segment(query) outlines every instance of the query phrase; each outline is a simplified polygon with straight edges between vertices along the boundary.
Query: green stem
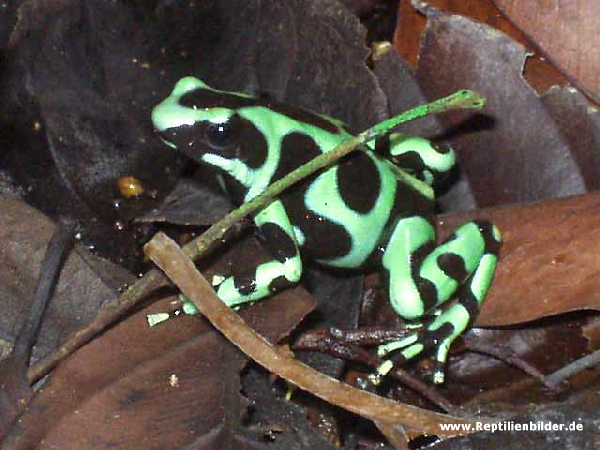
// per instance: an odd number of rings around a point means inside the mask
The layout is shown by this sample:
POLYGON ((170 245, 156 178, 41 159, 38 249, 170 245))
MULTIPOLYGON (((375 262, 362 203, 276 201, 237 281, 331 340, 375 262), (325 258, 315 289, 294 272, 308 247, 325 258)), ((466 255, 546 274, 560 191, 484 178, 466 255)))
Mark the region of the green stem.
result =
POLYGON ((367 142, 381 135, 389 133, 392 129, 401 124, 410 121, 432 114, 437 114, 456 109, 481 109, 485 104, 485 97, 476 92, 468 90, 462 90, 454 93, 448 96, 434 101, 428 104, 418 106, 377 124, 359 135, 367 135, 367 142))

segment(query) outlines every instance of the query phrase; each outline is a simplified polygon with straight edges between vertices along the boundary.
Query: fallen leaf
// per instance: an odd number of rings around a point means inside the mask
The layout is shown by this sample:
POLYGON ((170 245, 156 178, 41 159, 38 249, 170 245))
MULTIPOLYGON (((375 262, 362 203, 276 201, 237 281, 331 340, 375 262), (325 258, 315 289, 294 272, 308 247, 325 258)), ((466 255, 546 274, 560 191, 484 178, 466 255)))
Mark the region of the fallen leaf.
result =
POLYGON ((572 83, 592 97, 596 102, 600 102, 600 75, 598 71, 600 64, 600 36, 598 32, 600 25, 600 4, 593 0, 552 0, 532 2, 524 8, 522 2, 511 0, 493 0, 500 10, 536 44, 544 55, 554 63, 567 77, 572 83))
POLYGON ((557 129, 568 144, 585 184, 587 190, 592 191, 600 188, 600 156, 598 152, 600 145, 600 115, 597 107, 591 105, 581 93, 572 87, 563 88, 553 87, 542 98, 543 103, 554 119, 557 129))
POLYGON ((36 290, 25 310, 25 316, 16 335, 10 356, 6 359, 0 361, 0 436, 4 435, 13 421, 18 416, 29 401, 33 392, 27 372, 30 364, 33 348, 37 340, 46 312, 55 292, 59 277, 65 261, 72 249, 75 238, 75 223, 69 220, 61 220, 54 228, 52 236, 48 243, 37 275, 36 290))
POLYGON ((9 428, 14 419, 19 416, 34 394, 27 376, 28 361, 24 360, 21 356, 12 354, 0 362, 0 369, 2 369, 0 376, 0 441, 9 428))
MULTIPOLYGON (((0 299, 2 310, 0 317, 0 328, 2 335, 12 339, 22 320, 21 314, 28 305, 34 293, 40 265, 54 227, 53 223, 41 213, 14 197, 0 197, 0 258, 3 262, 0 266, 0 299)), ((76 252, 72 252, 62 271, 54 297, 49 306, 32 358, 36 360, 45 355, 91 319, 100 305, 115 295, 116 290, 103 281, 76 252)), ((81 248, 82 255, 87 250, 81 248)), ((134 278, 129 276, 130 281, 134 278)))
POLYGON ((490 220, 496 224, 503 234, 503 244, 495 277, 477 322, 478 326, 489 326, 506 325, 529 321, 543 317, 581 309, 600 309, 600 291, 597 286, 600 273, 600 194, 587 194, 563 199, 527 204, 484 209, 458 214, 439 216, 438 221, 442 237, 447 235, 460 224, 476 218, 490 220))
POLYGON ((561 197, 585 192, 585 183, 567 142, 559 131, 550 112, 536 94, 522 79, 521 70, 526 57, 525 49, 497 30, 460 16, 431 12, 423 39, 417 74, 425 92, 429 97, 434 98, 464 87, 481 92, 488 100, 483 115, 467 116, 462 113, 440 116, 439 120, 447 126, 449 142, 455 144, 460 160, 460 168, 469 181, 477 205, 481 207, 502 204, 561 197), (464 127, 475 127, 477 132, 464 133, 464 127))
MULTIPOLYGON (((535 322, 520 326, 518 329, 488 329, 478 328, 471 330, 464 339, 506 349, 515 356, 529 364, 543 374, 550 374, 570 362, 584 356, 588 350, 587 342, 580 325, 585 322, 583 317, 561 316, 551 320, 535 322)), ((475 401, 470 402, 470 408, 482 407, 489 402, 477 402, 477 394, 503 387, 507 389, 530 376, 512 365, 484 354, 473 352, 463 352, 451 359, 448 369, 449 384, 444 387, 444 391, 450 400, 459 404, 465 404, 470 398, 475 397, 475 401)), ((515 392, 504 400, 524 412, 533 403, 540 405, 556 401, 558 393, 551 391, 542 384, 538 382, 525 393, 515 392)))
POLYGON ((170 224, 185 225, 208 226, 216 222, 232 210, 231 202, 227 198, 225 194, 215 190, 213 186, 207 185, 206 177, 213 178, 204 167, 200 167, 198 172, 206 178, 197 184, 195 180, 182 179, 160 207, 135 220, 139 222, 165 222, 170 224))
MULTIPOLYGON (((148 327, 146 315, 172 309, 171 298, 166 298, 141 311, 107 331, 103 335, 81 349, 54 371, 49 381, 37 392, 24 413, 3 443, 4 448, 18 449, 35 448, 40 450, 49 448, 82 449, 106 446, 121 446, 128 449, 156 447, 175 448, 218 448, 261 447, 263 434, 253 433, 240 425, 248 404, 240 392, 239 373, 246 361, 245 357, 204 320, 189 316, 178 316, 153 328, 148 327)), ((275 341, 289 333, 314 305, 301 287, 284 292, 243 311, 245 319, 268 338, 275 341)), ((233 262, 255 254, 257 246, 250 241, 247 245, 236 245, 227 256, 219 258, 219 266, 212 269, 222 272, 233 262)))
MULTIPOLYGON (((328 437, 340 429, 333 427, 324 430, 306 416, 313 411, 328 413, 334 407, 318 401, 299 390, 294 390, 292 394, 292 401, 286 399, 285 393, 290 391, 289 386, 284 383, 272 383, 268 373, 258 365, 252 365, 242 379, 244 393, 252 400, 254 409, 249 419, 251 426, 264 428, 267 423, 272 429, 270 445, 286 450, 303 450, 307 448, 316 448, 320 450, 331 450, 339 448, 326 440, 325 433, 328 437)), ((334 409, 332 420, 336 420, 337 416, 334 409)))
POLYGON ((486 24, 506 34, 518 43, 526 47, 529 56, 525 62, 523 70, 524 77, 527 81, 539 94, 543 94, 551 87, 556 85, 561 86, 567 85, 568 81, 556 68, 540 55, 527 37, 506 18, 490 0, 472 0, 468 2, 452 0, 430 0, 426 2, 400 2, 396 31, 394 35, 394 46, 412 67, 416 67, 419 53, 421 34, 426 24, 426 18, 417 9, 426 4, 445 12, 464 16, 486 24))

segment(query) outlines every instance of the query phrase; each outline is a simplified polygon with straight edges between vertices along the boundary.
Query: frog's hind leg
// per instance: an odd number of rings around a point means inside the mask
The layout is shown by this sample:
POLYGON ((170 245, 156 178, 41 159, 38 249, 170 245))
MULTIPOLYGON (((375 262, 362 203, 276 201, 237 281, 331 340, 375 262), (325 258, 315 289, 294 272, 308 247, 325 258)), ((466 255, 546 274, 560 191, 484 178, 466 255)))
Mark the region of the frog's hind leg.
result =
POLYGON ((475 320, 493 278, 501 239, 499 231, 491 223, 480 221, 467 223, 456 230, 452 236, 439 246, 434 247, 434 233, 432 225, 421 217, 401 219, 393 233, 383 258, 383 267, 389 272, 390 288, 390 301, 397 314, 408 320, 420 319, 426 315, 437 314, 433 321, 420 330, 399 341, 380 346, 378 352, 381 357, 393 351, 398 350, 390 360, 384 362, 377 371, 381 376, 393 367, 394 362, 402 362, 415 356, 427 349, 436 347, 435 354, 436 365, 434 373, 434 382, 441 383, 444 378, 443 368, 451 343, 475 320), (442 310, 439 305, 456 296, 457 302, 442 310))

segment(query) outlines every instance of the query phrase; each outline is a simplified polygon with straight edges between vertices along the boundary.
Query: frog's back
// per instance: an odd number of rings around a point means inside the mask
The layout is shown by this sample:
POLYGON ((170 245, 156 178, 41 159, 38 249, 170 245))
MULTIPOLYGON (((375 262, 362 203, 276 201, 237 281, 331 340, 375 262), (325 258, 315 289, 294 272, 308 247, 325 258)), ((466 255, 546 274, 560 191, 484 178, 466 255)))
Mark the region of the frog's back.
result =
POLYGON ((426 196, 415 187, 406 183, 398 169, 390 162, 377 156, 367 149, 361 149, 347 156, 338 164, 305 182, 281 197, 295 229, 302 253, 321 264, 343 268, 361 268, 387 239, 392 229, 401 217, 411 215, 430 216, 433 210, 433 199, 426 196))

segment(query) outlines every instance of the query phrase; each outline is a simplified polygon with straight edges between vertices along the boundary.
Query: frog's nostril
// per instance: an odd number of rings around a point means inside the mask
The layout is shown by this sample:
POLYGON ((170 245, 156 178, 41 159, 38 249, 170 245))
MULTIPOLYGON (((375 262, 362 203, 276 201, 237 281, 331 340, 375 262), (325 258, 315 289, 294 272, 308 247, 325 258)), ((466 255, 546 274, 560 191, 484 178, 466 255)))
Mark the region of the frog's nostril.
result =
POLYGON ((177 128, 168 128, 170 129, 160 130, 158 131, 161 137, 166 140, 175 144, 177 144, 178 138, 179 138, 179 134, 177 128))

